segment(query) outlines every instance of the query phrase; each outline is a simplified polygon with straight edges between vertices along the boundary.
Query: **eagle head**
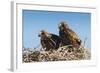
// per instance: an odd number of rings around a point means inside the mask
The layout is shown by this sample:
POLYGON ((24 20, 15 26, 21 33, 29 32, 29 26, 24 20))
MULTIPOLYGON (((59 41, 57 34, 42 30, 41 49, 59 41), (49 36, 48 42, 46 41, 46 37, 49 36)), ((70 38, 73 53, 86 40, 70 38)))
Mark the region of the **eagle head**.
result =
POLYGON ((45 30, 41 30, 39 34, 38 33, 38 37, 43 37, 41 38, 49 37, 51 35, 45 30))
POLYGON ((68 24, 67 23, 63 21, 64 22, 60 22, 59 27, 60 30, 63 30, 69 28, 68 24))

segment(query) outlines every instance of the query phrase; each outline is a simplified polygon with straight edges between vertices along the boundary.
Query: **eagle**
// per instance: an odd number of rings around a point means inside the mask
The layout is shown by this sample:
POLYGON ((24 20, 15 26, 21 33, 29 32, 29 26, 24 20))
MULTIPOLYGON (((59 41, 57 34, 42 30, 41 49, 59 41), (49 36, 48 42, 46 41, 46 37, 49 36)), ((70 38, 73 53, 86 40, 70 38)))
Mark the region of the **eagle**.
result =
POLYGON ((82 41, 81 40, 77 34, 70 28, 69 27, 67 23, 65 22, 61 22, 59 26, 59 36, 63 42, 63 45, 68 45, 79 48, 81 44, 82 41))
POLYGON ((44 30, 41 30, 38 36, 40 37, 40 42, 42 46, 43 49, 45 49, 45 51, 49 51, 50 50, 55 49, 55 50, 59 48, 61 43, 61 40, 59 36, 55 34, 50 33, 44 30))

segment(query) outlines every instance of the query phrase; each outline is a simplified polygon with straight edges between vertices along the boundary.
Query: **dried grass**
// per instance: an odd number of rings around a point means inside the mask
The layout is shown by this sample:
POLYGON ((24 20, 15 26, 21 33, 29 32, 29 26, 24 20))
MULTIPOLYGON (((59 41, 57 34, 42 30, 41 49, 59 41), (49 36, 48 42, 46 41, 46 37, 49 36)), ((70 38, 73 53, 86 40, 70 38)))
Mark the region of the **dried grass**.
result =
POLYGON ((83 47, 77 48, 65 46, 58 48, 58 50, 54 50, 44 51, 28 51, 27 49, 27 54, 24 50, 23 53, 23 61, 24 63, 33 62, 40 62, 55 61, 63 61, 78 60, 83 60, 90 59, 90 57, 91 55, 89 50, 83 47))

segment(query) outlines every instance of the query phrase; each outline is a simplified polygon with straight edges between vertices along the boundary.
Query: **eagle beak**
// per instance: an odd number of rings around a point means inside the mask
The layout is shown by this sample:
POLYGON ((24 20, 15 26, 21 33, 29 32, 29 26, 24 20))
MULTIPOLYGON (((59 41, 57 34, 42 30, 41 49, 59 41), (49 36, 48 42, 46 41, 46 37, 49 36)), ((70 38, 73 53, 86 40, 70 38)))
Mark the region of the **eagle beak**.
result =
POLYGON ((41 35, 41 32, 39 32, 38 37, 42 36, 41 35))
POLYGON ((59 29, 61 26, 61 24, 59 24, 58 27, 59 29))
POLYGON ((40 37, 40 34, 37 36, 40 37))

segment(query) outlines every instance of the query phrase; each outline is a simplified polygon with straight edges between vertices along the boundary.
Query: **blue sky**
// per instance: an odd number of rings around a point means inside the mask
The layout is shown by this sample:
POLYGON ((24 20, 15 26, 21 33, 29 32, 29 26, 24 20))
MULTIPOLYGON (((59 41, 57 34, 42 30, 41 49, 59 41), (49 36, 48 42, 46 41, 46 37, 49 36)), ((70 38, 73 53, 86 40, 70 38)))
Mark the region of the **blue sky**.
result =
POLYGON ((38 33, 43 29, 48 31, 49 32, 59 35, 58 24, 62 21, 67 21, 65 22, 69 23, 70 28, 74 30, 79 36, 82 40, 83 42, 85 38, 87 38, 86 43, 86 47, 91 48, 91 15, 90 13, 86 13, 72 12, 60 12, 48 11, 44 11, 28 10, 23 10, 22 14, 23 16, 22 15, 23 19, 23 47, 28 48, 36 48, 40 43, 40 38, 38 37, 38 33))

